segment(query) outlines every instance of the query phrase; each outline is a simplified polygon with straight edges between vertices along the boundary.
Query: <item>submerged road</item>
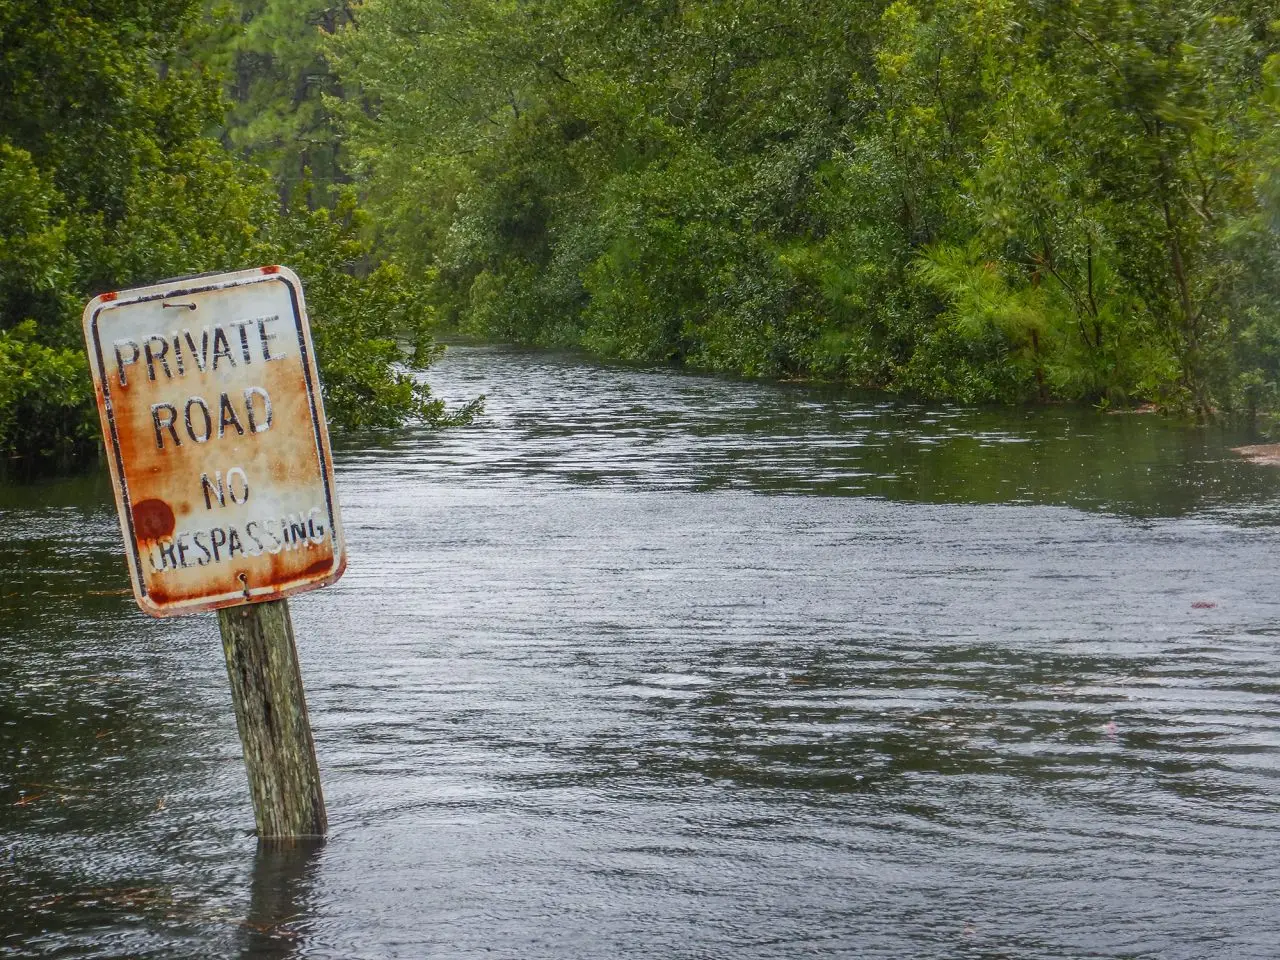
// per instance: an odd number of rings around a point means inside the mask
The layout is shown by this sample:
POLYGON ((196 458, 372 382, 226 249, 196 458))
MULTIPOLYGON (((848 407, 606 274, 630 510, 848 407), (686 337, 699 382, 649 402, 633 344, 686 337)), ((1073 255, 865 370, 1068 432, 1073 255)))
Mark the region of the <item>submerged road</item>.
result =
POLYGON ((576 357, 458 346, 429 375, 438 392, 458 402, 486 392, 489 412, 475 428, 348 441, 336 456, 351 566, 338 586, 291 602, 332 829, 329 843, 311 852, 259 854, 214 617, 151 621, 132 606, 109 489, 98 476, 0 490, 0 954, 22 957, 496 957, 1275 958, 1280 940, 1280 472, 1230 453, 1250 437, 1145 418, 1074 411, 982 411, 891 403, 880 397, 589 364, 576 357))

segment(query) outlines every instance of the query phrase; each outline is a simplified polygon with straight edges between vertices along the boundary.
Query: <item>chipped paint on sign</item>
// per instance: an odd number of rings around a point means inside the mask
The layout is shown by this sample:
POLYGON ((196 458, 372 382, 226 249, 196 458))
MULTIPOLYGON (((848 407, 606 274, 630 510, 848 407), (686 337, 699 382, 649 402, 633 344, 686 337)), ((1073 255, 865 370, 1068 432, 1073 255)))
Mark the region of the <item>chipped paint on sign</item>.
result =
POLYGON ((340 577, 347 561, 333 481, 331 455, 301 283, 289 269, 272 266, 99 295, 85 307, 84 329, 135 597, 143 610, 155 616, 169 616, 270 599, 330 584, 340 577))

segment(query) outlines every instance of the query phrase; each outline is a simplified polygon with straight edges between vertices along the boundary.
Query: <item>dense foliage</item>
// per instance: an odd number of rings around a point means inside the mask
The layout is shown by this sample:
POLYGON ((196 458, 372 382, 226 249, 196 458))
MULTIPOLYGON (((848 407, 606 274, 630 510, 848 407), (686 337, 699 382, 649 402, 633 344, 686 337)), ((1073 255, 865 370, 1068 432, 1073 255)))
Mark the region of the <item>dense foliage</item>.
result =
POLYGON ((95 449, 97 433, 79 318, 84 302, 96 293, 198 272, 282 261, 294 267, 306 282, 330 417, 341 425, 388 425, 413 417, 442 421, 449 417, 401 361, 428 363, 433 351, 426 333, 430 311, 418 290, 394 264, 383 264, 371 276, 360 216, 349 200, 336 199, 328 209, 284 213, 268 174, 233 157, 215 137, 226 113, 222 74, 196 55, 210 46, 210 25, 198 0, 0 0, 0 453, 7 459, 68 461, 95 449), (403 355, 398 342, 416 342, 416 356, 403 355))
POLYGON ((225 120, 224 140, 230 147, 270 171, 283 202, 327 207, 337 201, 347 178, 340 162, 340 141, 324 98, 341 98, 344 89, 324 56, 325 39, 351 22, 351 6, 341 0, 206 0, 208 31, 199 46, 203 56, 222 71, 233 106, 225 120))
POLYGON ((605 354, 757 375, 816 376, 964 400, 1066 399, 1115 404, 1142 399, 1201 414, 1280 407, 1280 25, 1273 4, 1253 0, 419 0, 365 0, 329 43, 346 95, 325 101, 341 118, 347 162, 364 187, 387 242, 433 286, 438 308, 466 330, 535 343, 580 345, 605 354))
POLYGON ((1194 413, 1280 411, 1280 19, 1257 0, 436 0, 0 0, 0 450, 7 458, 76 457, 97 443, 77 314, 89 295, 178 275, 270 261, 290 263, 307 281, 330 413, 342 425, 449 419, 411 372, 436 354, 427 332, 438 317, 486 337, 585 347, 606 355, 757 375, 817 377, 970 401, 1077 400, 1106 404, 1143 400, 1194 413))

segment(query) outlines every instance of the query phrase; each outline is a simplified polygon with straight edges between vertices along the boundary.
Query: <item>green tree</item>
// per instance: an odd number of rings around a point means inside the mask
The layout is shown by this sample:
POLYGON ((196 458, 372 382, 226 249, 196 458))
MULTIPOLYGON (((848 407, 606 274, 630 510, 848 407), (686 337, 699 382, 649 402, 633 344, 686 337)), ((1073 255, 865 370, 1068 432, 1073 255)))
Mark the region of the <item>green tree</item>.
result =
POLYGON ((79 322, 80 306, 94 293, 148 283, 166 277, 274 261, 294 264, 308 284, 317 340, 335 347, 320 354, 328 411, 337 424, 380 425, 415 417, 441 422, 450 419, 411 370, 431 360, 426 329, 431 317, 418 290, 391 266, 362 281, 371 253, 352 208, 281 216, 268 176, 230 156, 211 135, 224 117, 221 77, 190 56, 204 32, 198 0, 55 0, 41 5, 0 1, 0 380, 0 450, 10 459, 69 461, 92 451, 97 436, 79 322), (420 346, 408 356, 397 345, 405 339, 420 346))
POLYGON ((207 36, 200 46, 206 59, 224 71, 232 107, 227 113, 224 140, 248 159, 270 170, 285 208, 297 204, 312 207, 335 205, 346 178, 340 163, 340 143, 324 100, 343 97, 343 89, 322 53, 325 39, 353 20, 352 4, 330 0, 212 0, 208 14, 207 36))
POLYGON ((817 376, 964 400, 1128 402, 1140 398, 1201 415, 1273 405, 1277 397, 1275 53, 1280 35, 1270 7, 1255 0, 824 0, 808 3, 753 0, 573 0, 569 3, 423 0, 367 0, 329 44, 336 71, 352 96, 334 102, 353 172, 378 220, 381 237, 433 290, 441 316, 474 332, 528 342, 577 344, 610 355, 766 375, 817 376))

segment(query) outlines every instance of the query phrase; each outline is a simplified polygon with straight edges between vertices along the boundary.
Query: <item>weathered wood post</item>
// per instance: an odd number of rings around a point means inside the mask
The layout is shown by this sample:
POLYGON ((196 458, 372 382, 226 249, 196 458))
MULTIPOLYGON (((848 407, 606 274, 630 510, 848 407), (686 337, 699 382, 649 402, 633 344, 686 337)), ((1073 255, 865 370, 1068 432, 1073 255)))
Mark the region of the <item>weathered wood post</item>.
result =
POLYGON ((148 287, 99 295, 84 308, 84 331, 135 600, 144 612, 162 618, 217 609, 234 706, 253 800, 258 835, 261 840, 323 836, 327 821, 286 596, 331 584, 344 573, 346 558, 318 372, 299 278, 286 268, 270 265, 254 269, 168 281, 148 287))
POLYGON ((280 600, 219 609, 218 617, 234 705, 254 807, 257 832, 260 839, 325 835, 327 820, 287 600, 280 600))

